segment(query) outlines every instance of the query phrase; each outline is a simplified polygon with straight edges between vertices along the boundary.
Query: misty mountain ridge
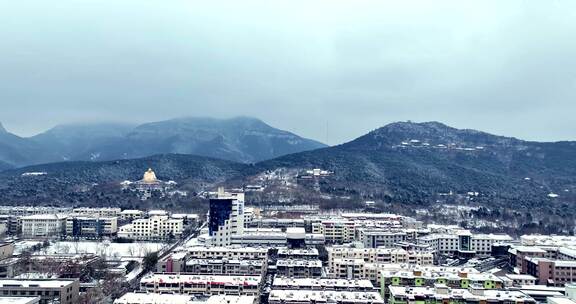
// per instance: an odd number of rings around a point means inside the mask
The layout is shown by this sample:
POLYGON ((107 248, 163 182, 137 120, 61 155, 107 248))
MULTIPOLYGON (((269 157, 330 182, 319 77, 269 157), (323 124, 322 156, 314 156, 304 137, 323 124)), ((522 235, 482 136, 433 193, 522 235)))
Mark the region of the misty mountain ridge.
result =
MULTIPOLYGON (((237 185, 258 183, 259 176, 279 169, 294 172, 316 168, 333 171, 334 175, 320 182, 320 194, 354 196, 363 198, 399 202, 433 203, 447 193, 479 193, 475 200, 488 206, 514 204, 521 206, 551 206, 559 202, 572 202, 576 197, 576 142, 558 142, 546 143, 525 141, 509 137, 498 136, 474 130, 456 129, 437 122, 416 123, 410 122, 400 122, 387 125, 349 142, 340 145, 290 154, 248 165, 236 162, 209 160, 209 166, 199 171, 193 167, 172 177, 173 168, 166 172, 156 171, 167 179, 184 180, 192 178, 198 181, 209 175, 206 170, 217 170, 219 181, 232 181, 237 185), (559 194, 556 198, 548 197, 550 193, 559 194)), ((48 171, 47 180, 56 181, 50 178, 52 170, 57 172, 57 180, 65 182, 62 187, 85 180, 92 182, 111 182, 117 177, 132 176, 146 169, 150 164, 150 157, 128 161, 67 163, 44 165, 7 171, 0 175, 5 184, 16 184, 26 189, 22 194, 29 190, 21 182, 20 174, 29 171, 48 171)), ((136 128, 125 137, 128 143, 149 142, 148 138, 156 138, 155 134, 171 129, 170 133, 176 134, 185 129, 191 128, 197 133, 183 132, 206 141, 211 139, 210 132, 221 127, 204 129, 197 126, 203 124, 214 125, 203 119, 190 122, 185 119, 179 119, 172 122, 146 124, 136 128)), ((199 162, 199 156, 185 155, 162 155, 154 166, 169 162, 171 168, 186 166, 190 161, 199 162)), ((245 127, 246 131, 229 131, 242 134, 265 131, 268 127, 257 122, 247 122, 242 119, 242 123, 257 124, 254 128, 245 127)), ((223 137, 238 138, 220 130, 218 147, 226 147, 230 140, 223 137)), ((239 122, 228 121, 221 123, 235 125, 239 122)), ((57 189, 61 186, 51 185, 46 189, 57 189)), ((285 136, 291 137, 282 131, 273 131, 285 136)), ((210 188, 210 179, 204 186, 210 188)))
POLYGON ((274 128, 256 118, 240 117, 225 119, 194 117, 187 117, 136 125, 117 123, 96 123, 59 125, 43 133, 27 138, 22 138, 7 132, 1 132, 0 143, 0 163, 5 163, 4 167, 19 167, 36 164, 53 162, 82 160, 101 161, 107 160, 140 158, 158 154, 189 154, 213 157, 245 163, 251 163, 273 158, 287 154, 324 147, 322 143, 301 137, 292 133, 274 128))

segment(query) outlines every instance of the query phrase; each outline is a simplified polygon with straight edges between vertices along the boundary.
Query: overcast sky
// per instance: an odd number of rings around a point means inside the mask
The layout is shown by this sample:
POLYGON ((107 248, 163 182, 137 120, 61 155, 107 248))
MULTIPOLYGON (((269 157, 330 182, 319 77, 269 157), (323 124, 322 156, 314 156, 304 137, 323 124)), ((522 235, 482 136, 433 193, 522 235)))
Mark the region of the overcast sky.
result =
POLYGON ((460 128, 471 128, 533 140, 576 140, 576 1, 502 1, 430 1, 293 0, 285 1, 99 0, 19 0, 0 2, 0 120, 8 130, 25 137, 64 122, 107 121, 147 122, 182 116, 203 116, 226 117, 241 115, 258 117, 274 126, 331 144, 347 141, 390 122, 402 120, 426 121, 435 120, 460 128))

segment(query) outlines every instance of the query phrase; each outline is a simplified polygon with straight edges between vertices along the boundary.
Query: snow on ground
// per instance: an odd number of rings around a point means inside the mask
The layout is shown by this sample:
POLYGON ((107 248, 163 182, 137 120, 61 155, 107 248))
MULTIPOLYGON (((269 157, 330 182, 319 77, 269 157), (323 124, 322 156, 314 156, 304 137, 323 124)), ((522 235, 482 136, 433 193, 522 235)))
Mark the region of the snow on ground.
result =
POLYGON ((139 274, 143 271, 143 269, 142 265, 138 265, 140 266, 136 267, 129 273, 125 276, 126 281, 130 282, 131 281, 135 279, 138 275, 139 274))
POLYGON ((38 244, 42 244, 42 242, 40 241, 18 241, 15 243, 14 254, 15 255, 19 255, 24 251, 38 244))
POLYGON ((41 250, 39 254, 46 254, 50 255, 59 254, 66 254, 89 253, 104 256, 111 258, 140 258, 151 252, 156 252, 167 245, 164 243, 147 243, 143 242, 129 243, 113 243, 105 241, 101 242, 79 241, 80 242, 66 241, 57 241, 59 242, 54 242, 46 249, 41 250))

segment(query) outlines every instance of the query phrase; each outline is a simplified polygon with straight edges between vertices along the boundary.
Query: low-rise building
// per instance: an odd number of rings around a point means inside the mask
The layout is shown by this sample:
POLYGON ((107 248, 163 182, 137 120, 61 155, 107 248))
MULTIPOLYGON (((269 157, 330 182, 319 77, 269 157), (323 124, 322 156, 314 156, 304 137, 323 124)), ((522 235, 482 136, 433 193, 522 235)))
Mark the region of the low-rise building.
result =
POLYGON ((437 284, 433 287, 417 287, 395 286, 390 286, 389 289, 390 296, 388 300, 389 304, 422 303, 452 303, 456 304, 481 303, 506 304, 536 304, 537 302, 532 298, 519 291, 493 290, 486 290, 482 288, 471 287, 467 289, 451 288, 443 284, 437 284))
POLYGON ((264 248, 246 247, 212 247, 194 246, 186 248, 187 253, 190 258, 205 259, 217 259, 221 258, 236 259, 267 259, 268 253, 268 249, 264 248))
POLYGON ((317 249, 315 248, 289 249, 291 248, 279 248, 278 251, 278 258, 283 259, 310 259, 317 260, 319 257, 319 253, 317 249))
POLYGON ((186 272, 186 262, 188 259, 188 253, 184 251, 174 252, 169 254, 158 261, 156 265, 157 269, 157 272, 164 273, 164 272, 173 273, 186 272))
POLYGON ((117 217, 98 217, 76 216, 69 216, 66 220, 66 234, 68 237, 79 238, 101 238, 101 237, 114 235, 118 232, 117 217))
POLYGON ((76 280, 64 280, 60 279, 56 280, 30 280, 8 279, 0 279, 0 296, 23 296, 40 297, 40 304, 49 304, 53 303, 68 304, 74 304, 78 303, 79 291, 79 282, 76 280))
POLYGON ((538 278, 538 284, 556 286, 563 286, 569 283, 576 283, 576 261, 554 260, 546 258, 530 257, 525 258, 527 269, 526 273, 538 278))
POLYGON ((314 278, 322 276, 322 263, 320 260, 302 259, 278 259, 276 265, 276 269, 277 275, 288 277, 297 278, 314 278))
POLYGON ((432 252, 423 252, 409 251, 399 248, 361 248, 339 247, 327 247, 330 268, 335 268, 334 261, 340 259, 360 259, 367 263, 382 263, 405 264, 432 265, 434 261, 434 256, 432 252))
POLYGON ((530 275, 522 274, 506 274, 503 279, 505 279, 509 281, 511 286, 520 287, 520 286, 531 285, 535 285, 538 279, 535 277, 530 275))
POLYGON ((387 247, 394 247, 398 244, 407 240, 408 238, 406 231, 400 230, 377 229, 371 228, 361 228, 357 230, 358 237, 358 241, 362 243, 364 247, 368 248, 387 247))
POLYGON ((186 261, 185 268, 185 272, 188 274, 201 274, 224 275, 248 275, 255 276, 264 274, 266 269, 266 265, 263 260, 231 259, 224 258, 222 259, 190 259, 186 261))
POLYGON ((328 303, 351 304, 384 304, 384 300, 378 293, 373 291, 369 292, 333 291, 301 290, 294 289, 290 290, 272 290, 269 296, 268 303, 273 304, 293 304, 316 303, 328 303))
POLYGON ((39 297, 24 297, 26 296, 20 297, 0 296, 0 303, 7 304, 39 304, 41 298, 39 297))
POLYGON ((316 222, 312 223, 312 233, 317 234, 323 234, 327 243, 334 244, 341 244, 348 243, 354 241, 355 235, 355 222, 350 220, 340 219, 335 219, 333 220, 324 220, 320 222, 316 222))
POLYGON ((380 270, 380 287, 384 297, 390 286, 419 287, 425 286, 432 287, 436 284, 443 284, 451 288, 461 288, 465 289, 473 285, 481 286, 485 289, 501 289, 504 287, 503 280, 491 273, 483 273, 471 268, 428 266, 427 267, 404 265, 398 265, 388 264, 385 269, 380 270))
POLYGON ((58 214, 34 214, 36 215, 25 216, 21 218, 22 228, 22 235, 25 237, 52 237, 62 235, 65 231, 65 227, 66 215, 58 214))
POLYGON ((276 277, 273 282, 272 289, 277 290, 287 290, 291 289, 306 290, 323 290, 346 291, 375 291, 373 284, 369 280, 364 280, 331 279, 313 278, 298 278, 276 277))
POLYGON ((114 301, 114 304, 254 304, 256 298, 252 296, 239 296, 217 295, 211 296, 207 299, 203 300, 190 295, 174 294, 160 294, 136 292, 126 294, 114 301))
POLYGON ((184 227, 182 219, 172 219, 165 215, 159 215, 144 219, 139 219, 135 220, 131 223, 120 227, 118 233, 118 237, 130 239, 143 240, 160 240, 180 237, 183 233, 184 227))
POLYGON ((230 295, 241 295, 258 296, 259 292, 259 288, 262 278, 261 276, 238 276, 216 275, 200 275, 178 274, 152 274, 146 276, 141 279, 140 286, 142 291, 156 293, 169 293, 180 294, 203 295, 219 295, 223 294, 230 295))
POLYGON ((446 255, 461 255, 469 257, 477 255, 484 256, 489 256, 492 252, 492 245, 496 243, 513 241, 511 237, 507 235, 495 234, 473 234, 467 230, 459 229, 461 230, 449 230, 448 233, 435 233, 418 238, 418 242, 429 246, 438 253, 446 255))
POLYGON ((145 214, 145 212, 141 210, 130 210, 126 209, 128 210, 122 210, 120 213, 120 219, 124 221, 132 221, 134 220, 143 218, 145 214))

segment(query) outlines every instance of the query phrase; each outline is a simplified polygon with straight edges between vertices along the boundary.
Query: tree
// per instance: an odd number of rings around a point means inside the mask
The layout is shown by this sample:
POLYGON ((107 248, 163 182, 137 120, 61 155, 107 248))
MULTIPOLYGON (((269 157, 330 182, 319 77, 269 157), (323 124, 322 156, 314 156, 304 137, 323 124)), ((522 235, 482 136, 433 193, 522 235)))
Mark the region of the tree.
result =
POLYGON ((145 271, 150 271, 154 269, 157 263, 159 258, 157 252, 154 252, 146 254, 143 260, 143 266, 145 271))

